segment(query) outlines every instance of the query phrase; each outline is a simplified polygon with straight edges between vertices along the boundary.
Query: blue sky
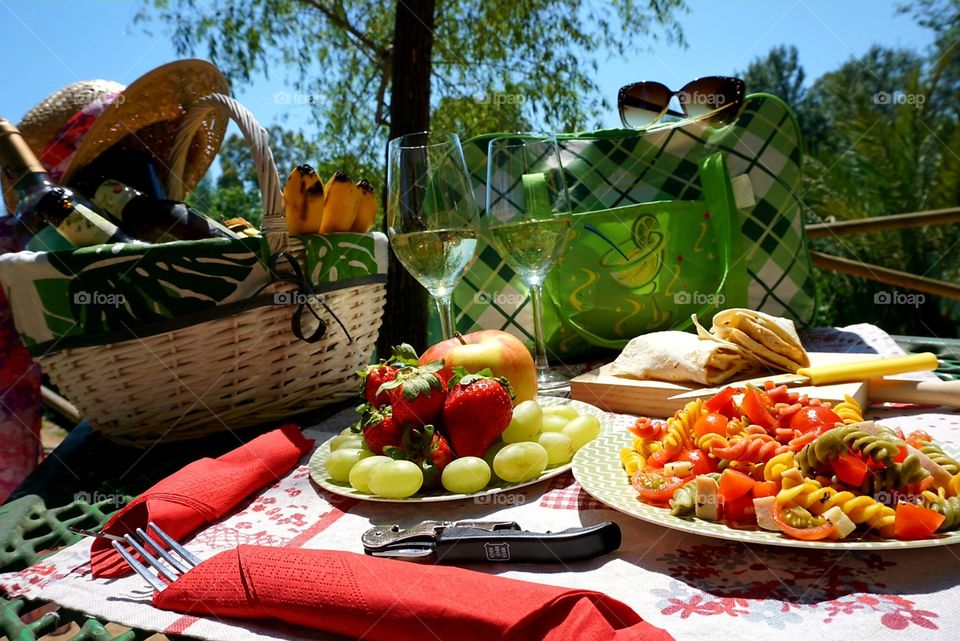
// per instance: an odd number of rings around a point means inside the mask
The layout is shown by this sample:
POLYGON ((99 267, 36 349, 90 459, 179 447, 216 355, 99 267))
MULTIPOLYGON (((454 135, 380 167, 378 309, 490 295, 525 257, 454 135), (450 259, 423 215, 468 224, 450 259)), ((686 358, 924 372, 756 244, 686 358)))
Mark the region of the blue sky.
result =
MULTIPOLYGON (((613 100, 621 83, 652 78, 677 89, 690 79, 703 75, 728 74, 744 69, 751 60, 779 44, 796 44, 809 80, 831 70, 850 57, 864 53, 873 43, 922 49, 931 43, 931 33, 915 25, 909 16, 895 15, 895 2, 884 0, 689 0, 690 11, 682 21, 689 48, 664 45, 637 37, 630 60, 612 60, 600 53, 601 71, 597 80, 605 96, 613 100)), ((176 57, 169 40, 155 24, 152 37, 131 20, 142 4, 137 0, 0 0, 0 58, 6 61, 0 93, 0 115, 17 122, 32 105, 57 88, 81 79, 104 78, 127 84, 146 71, 176 57)), ((289 126, 306 122, 306 106, 276 104, 274 94, 287 90, 282 72, 273 74, 272 80, 257 79, 253 86, 238 88, 234 93, 267 126, 286 114, 289 126)), ((618 126, 615 108, 602 118, 606 126, 618 126)))

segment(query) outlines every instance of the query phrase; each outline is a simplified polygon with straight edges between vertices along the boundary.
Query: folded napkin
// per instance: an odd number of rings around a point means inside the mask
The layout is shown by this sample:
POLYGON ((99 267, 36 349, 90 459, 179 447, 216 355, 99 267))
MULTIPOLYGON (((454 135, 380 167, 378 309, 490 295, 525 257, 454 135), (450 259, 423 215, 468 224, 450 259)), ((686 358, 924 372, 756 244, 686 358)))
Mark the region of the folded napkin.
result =
POLYGON ((454 567, 425 565, 337 551, 241 546, 212 556, 153 597, 155 607, 187 614, 250 619, 270 619, 371 641, 404 641, 480 639, 528 640, 532 639, 594 641, 608 640, 673 641, 668 633, 647 623, 626 605, 599 592, 555 587, 500 577, 454 567))
MULTIPOLYGON (((313 441, 304 437, 296 426, 288 425, 260 436, 216 459, 204 458, 192 463, 151 487, 113 516, 103 528, 103 532, 122 536, 152 521, 174 538, 180 540, 200 527, 218 520, 256 491, 284 476, 313 445, 313 441)), ((132 570, 106 539, 94 539, 91 550, 91 564, 93 576, 114 578, 131 574, 132 570)))

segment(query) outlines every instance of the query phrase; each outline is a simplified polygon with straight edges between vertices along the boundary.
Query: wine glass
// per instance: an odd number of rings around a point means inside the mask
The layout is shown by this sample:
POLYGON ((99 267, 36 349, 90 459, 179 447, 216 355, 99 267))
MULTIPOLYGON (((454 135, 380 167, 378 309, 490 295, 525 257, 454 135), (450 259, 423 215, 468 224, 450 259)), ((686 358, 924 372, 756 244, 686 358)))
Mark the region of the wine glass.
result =
POLYGON ((569 382, 566 377, 550 371, 545 346, 542 317, 542 285, 548 273, 564 250, 570 235, 573 219, 555 136, 547 134, 516 134, 492 139, 489 143, 486 194, 486 214, 483 218, 483 227, 492 244, 502 258, 528 285, 531 297, 539 388, 547 390, 565 386, 569 382))
POLYGON ((391 246, 397 257, 408 271, 432 296, 439 312, 442 332, 445 339, 453 338, 453 322, 450 302, 453 289, 474 257, 477 245, 477 224, 480 213, 475 199, 458 135, 432 132, 418 132, 390 140, 388 148, 388 168, 387 223, 391 246))

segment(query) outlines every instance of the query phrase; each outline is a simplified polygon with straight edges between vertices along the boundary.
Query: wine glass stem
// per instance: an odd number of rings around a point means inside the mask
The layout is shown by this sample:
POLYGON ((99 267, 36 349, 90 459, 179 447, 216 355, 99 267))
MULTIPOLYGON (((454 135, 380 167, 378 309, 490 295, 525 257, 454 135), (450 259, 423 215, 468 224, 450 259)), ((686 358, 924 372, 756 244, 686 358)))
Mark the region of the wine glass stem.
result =
POLYGON ((542 286, 539 282, 530 284, 530 292, 533 314, 534 333, 536 354, 535 355, 535 363, 539 374, 549 371, 549 366, 546 351, 544 336, 542 313, 542 286))
POLYGON ((447 295, 442 295, 434 296, 440 318, 441 330, 444 340, 453 338, 453 321, 451 307, 451 298, 448 293, 447 295))

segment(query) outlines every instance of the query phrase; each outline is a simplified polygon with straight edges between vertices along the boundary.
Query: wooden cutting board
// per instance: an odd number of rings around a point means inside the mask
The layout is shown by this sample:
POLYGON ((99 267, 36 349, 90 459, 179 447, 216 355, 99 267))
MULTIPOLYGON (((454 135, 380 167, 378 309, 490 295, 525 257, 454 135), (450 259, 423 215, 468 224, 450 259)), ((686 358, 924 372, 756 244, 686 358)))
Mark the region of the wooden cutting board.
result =
MULTIPOLYGON (((571 380, 571 398, 588 403, 606 411, 644 416, 665 418, 672 415, 684 406, 689 399, 669 400, 671 396, 704 387, 693 383, 674 383, 651 380, 635 380, 618 377, 606 373, 609 365, 581 375, 571 380)), ((849 395, 864 407, 868 401, 868 387, 865 381, 833 385, 798 387, 792 389, 812 396, 834 402, 842 401, 845 395, 849 395)), ((823 352, 809 352, 812 366, 881 358, 876 354, 858 354, 823 352)))

